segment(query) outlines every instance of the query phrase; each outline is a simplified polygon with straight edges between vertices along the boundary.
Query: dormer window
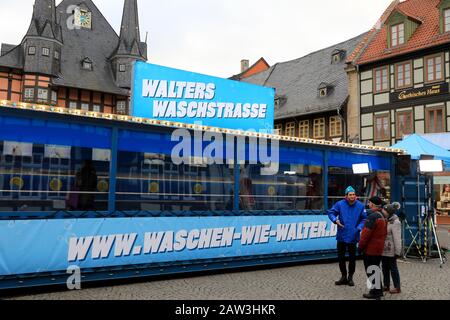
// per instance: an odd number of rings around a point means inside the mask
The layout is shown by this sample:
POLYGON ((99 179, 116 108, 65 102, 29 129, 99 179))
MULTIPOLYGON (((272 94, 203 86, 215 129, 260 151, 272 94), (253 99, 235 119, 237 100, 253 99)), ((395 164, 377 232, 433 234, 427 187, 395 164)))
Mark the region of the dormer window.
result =
POLYGON ((82 69, 86 70, 90 70, 90 72, 93 68, 93 65, 91 60, 89 58, 85 58, 82 62, 82 69))
POLYGON ((405 34, 404 23, 403 23, 392 26, 391 27, 391 47, 393 47, 401 45, 405 43, 405 34))
POLYGON ((344 50, 339 50, 337 49, 332 52, 332 64, 337 64, 344 60, 346 53, 346 51, 344 50))
POLYGON ((321 83, 318 88, 318 94, 319 98, 324 98, 328 96, 330 94, 333 87, 332 85, 325 83, 321 83))
POLYGON ((281 107, 286 103, 287 99, 288 98, 284 95, 280 95, 282 96, 276 96, 275 101, 275 109, 279 109, 281 107))
POLYGON ((277 98, 275 100, 275 109, 278 109, 280 105, 280 100, 281 99, 277 98))
POLYGON ((444 10, 444 32, 450 32, 450 8, 444 10))

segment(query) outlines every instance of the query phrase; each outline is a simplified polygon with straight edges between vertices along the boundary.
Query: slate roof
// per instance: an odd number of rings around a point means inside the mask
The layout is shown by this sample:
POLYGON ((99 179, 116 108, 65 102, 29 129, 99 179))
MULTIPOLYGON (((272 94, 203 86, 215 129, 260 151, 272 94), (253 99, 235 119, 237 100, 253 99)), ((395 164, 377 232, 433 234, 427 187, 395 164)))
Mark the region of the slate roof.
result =
POLYGON ((371 41, 367 45, 365 49, 355 63, 361 65, 397 56, 435 46, 450 43, 450 33, 440 33, 440 13, 439 6, 442 0, 407 0, 403 2, 397 3, 393 11, 397 11, 413 20, 419 21, 419 25, 409 40, 403 45, 389 49, 387 45, 388 26, 385 24, 378 30, 371 41))
POLYGON ((276 89, 276 96, 280 98, 281 104, 275 111, 275 119, 281 119, 335 110, 342 106, 348 100, 348 80, 346 70, 345 56, 338 64, 332 64, 332 53, 336 50, 345 50, 347 55, 351 54, 362 40, 366 34, 363 34, 354 38, 319 51, 310 54, 301 58, 286 62, 276 64, 268 70, 242 80, 243 81, 276 89), (327 84, 329 93, 326 97, 319 97, 319 87, 324 84, 327 84))
MULTIPOLYGON (((119 43, 119 37, 115 31, 104 17, 92 0, 64 0, 57 6, 56 11, 61 22, 61 38, 63 42, 61 53, 61 70, 54 81, 55 85, 96 91, 127 96, 129 90, 121 88, 116 85, 110 58, 117 50, 119 43), (66 22, 71 14, 66 12, 66 8, 71 5, 79 5, 83 7, 87 7, 92 14, 92 30, 84 29, 79 29, 69 30, 66 22), (93 71, 85 70, 81 69, 82 61, 88 57, 93 63, 93 71)), ((19 45, 0 57, 0 66, 20 69, 24 69, 24 55, 22 46, 19 45)), ((47 24, 47 16, 42 19, 33 19, 30 25, 30 29, 34 30, 34 25, 47 24)), ((139 54, 146 55, 146 44, 138 42, 139 46, 139 54)), ((131 7, 129 3, 134 4, 136 1, 126 1, 125 8, 131 7)), ((137 17, 137 8, 130 15, 137 17)), ((33 17, 38 17, 40 12, 34 12, 33 17)), ((40 10, 39 5, 35 10, 40 10)))
MULTIPOLYGON (((117 87, 114 78, 112 67, 109 58, 116 48, 118 43, 119 38, 117 34, 95 5, 91 0, 83 0, 84 4, 92 13, 92 30, 84 29, 79 29, 71 30, 67 28, 67 24, 63 23, 62 28, 64 43, 61 54, 61 72, 58 78, 53 82, 57 85, 85 89, 122 95, 128 95, 128 90, 117 87), (93 71, 81 69, 81 61, 88 57, 93 62, 93 71)), ((70 5, 77 5, 81 2, 78 0, 64 0, 58 6, 57 10, 63 11, 62 17, 62 21, 67 21, 69 14, 62 10, 70 5)))

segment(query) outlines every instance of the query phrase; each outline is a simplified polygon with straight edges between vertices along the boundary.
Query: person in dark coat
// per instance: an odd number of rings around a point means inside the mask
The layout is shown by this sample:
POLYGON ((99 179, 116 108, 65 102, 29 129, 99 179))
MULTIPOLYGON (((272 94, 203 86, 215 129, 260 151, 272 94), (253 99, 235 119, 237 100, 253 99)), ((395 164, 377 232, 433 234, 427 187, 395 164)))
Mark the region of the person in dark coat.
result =
POLYGON ((375 286, 372 286, 369 293, 363 295, 364 298, 371 299, 380 299, 383 295, 383 291, 381 286, 382 280, 382 273, 380 267, 385 241, 387 234, 387 225, 386 220, 382 212, 382 210, 384 203, 379 197, 374 197, 369 199, 369 203, 370 213, 369 213, 365 224, 361 234, 361 238, 359 244, 359 249, 364 255, 364 261, 367 277, 370 279, 373 275, 373 266, 376 270, 376 275, 375 286))
POLYGON ((91 210, 95 210, 95 204, 94 206, 95 198, 93 192, 97 191, 97 176, 95 168, 90 160, 86 160, 82 168, 77 174, 76 178, 80 193, 79 198, 78 209, 85 211, 91 210))
POLYGON ((353 276, 356 269, 356 258, 357 244, 359 240, 360 234, 366 219, 366 212, 363 204, 357 200, 355 189, 352 187, 348 187, 345 192, 346 196, 345 199, 338 202, 328 212, 329 219, 338 226, 337 237, 336 235, 340 273, 341 271, 341 279, 335 282, 336 285, 345 285, 354 286, 353 276), (348 251, 349 257, 349 263, 348 272, 347 272, 345 256, 348 251))

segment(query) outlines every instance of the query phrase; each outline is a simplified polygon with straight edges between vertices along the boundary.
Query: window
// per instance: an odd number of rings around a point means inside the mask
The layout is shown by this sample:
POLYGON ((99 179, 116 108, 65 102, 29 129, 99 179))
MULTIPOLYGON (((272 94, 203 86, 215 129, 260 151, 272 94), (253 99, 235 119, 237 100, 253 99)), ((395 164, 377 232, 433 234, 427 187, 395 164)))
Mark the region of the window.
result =
POLYGON ((77 109, 77 102, 71 101, 69 103, 69 108, 72 109, 77 109))
POLYGON ((101 106, 99 105, 93 105, 93 111, 96 112, 101 112, 101 106))
POLYGON ((126 113, 126 101, 122 100, 121 101, 117 101, 117 114, 125 115, 126 113))
POLYGON ((274 127, 274 134, 277 135, 282 135, 282 124, 276 124, 274 127))
POLYGON ((36 48, 35 46, 31 46, 29 47, 28 48, 28 55, 35 55, 36 53, 36 48))
MULTIPOLYGON (((4 180, 7 172, 19 172, 12 181, 13 187, 5 183, 6 190, 20 190, 20 200, 17 200, 17 192, 2 192, 0 199, 0 212, 6 212, 21 211, 36 212, 79 211, 83 210, 77 200, 82 195, 73 192, 77 174, 79 173, 85 164, 85 160, 90 160, 95 149, 87 147, 56 145, 59 141, 57 134, 69 136, 73 138, 66 141, 79 141, 86 145, 92 144, 85 136, 75 137, 76 131, 70 126, 53 131, 58 128, 52 128, 53 132, 57 132, 56 136, 47 134, 48 145, 41 144, 41 142, 33 142, 32 134, 24 133, 25 126, 20 126, 17 135, 26 138, 27 143, 19 143, 4 141, 0 141, 0 148, 14 148, 15 155, 9 155, 1 154, 0 169, 4 180), (71 135, 67 135, 67 130, 74 130, 71 135)), ((91 196, 92 211, 107 211, 108 189, 104 187, 109 181, 110 161, 97 161, 93 159, 94 173, 96 187, 91 196)))
POLYGON ((249 190, 252 192, 241 192, 240 199, 240 209, 245 211, 250 210, 259 211, 270 210, 293 210, 300 211, 323 210, 324 206, 323 185, 323 169, 321 165, 314 163, 308 158, 315 155, 315 150, 304 149, 304 153, 295 159, 285 159, 282 151, 280 157, 279 169, 277 173, 265 176, 261 174, 262 164, 246 166, 245 172, 248 172, 248 178, 244 178, 246 183, 250 183, 254 186, 249 190), (295 172, 295 175, 288 175, 284 172, 295 172))
POLYGON ((119 71, 121 72, 125 72, 126 70, 126 65, 124 64, 120 64, 119 67, 119 71))
POLYGON ((92 70, 92 61, 88 59, 86 59, 82 61, 82 68, 85 70, 92 70))
POLYGON ((401 139, 406 135, 412 134, 414 130, 413 129, 413 115, 412 111, 406 111, 402 112, 398 112, 397 115, 396 127, 397 139, 401 139))
POLYGON ((338 137, 342 136, 342 122, 340 117, 338 116, 333 116, 331 117, 330 118, 330 136, 333 137, 338 137))
POLYGON ((327 88, 322 88, 320 89, 319 90, 319 97, 320 97, 322 98, 327 96, 327 88))
POLYGON ((444 11, 444 32, 449 32, 450 30, 450 8, 445 10, 444 11))
POLYGON ((89 104, 85 103, 82 103, 81 106, 81 110, 85 111, 89 111, 89 104))
POLYGON ((299 137, 302 138, 309 138, 309 120, 299 121, 299 137))
MULTIPOLYGON (((386 192, 391 184, 390 172, 382 170, 373 170, 369 178, 361 175, 355 175, 352 170, 351 165, 355 160, 352 154, 341 155, 341 156, 346 164, 333 165, 328 167, 328 205, 330 209, 335 203, 341 200, 345 191, 348 186, 353 186, 358 196, 360 196, 359 201, 364 203, 368 200, 366 191, 368 185, 377 187, 370 188, 371 194, 378 196, 384 200, 388 197, 389 192, 386 192)), ((362 163, 366 161, 359 159, 355 161, 362 163)), ((334 162, 331 158, 329 162, 334 162)))
POLYGON ((375 141, 384 141, 389 140, 391 139, 390 132, 390 119, 389 114, 385 114, 381 115, 376 115, 374 120, 375 124, 375 132, 374 137, 375 135, 375 141))
POLYGON ((286 124, 286 136, 294 137, 295 135, 295 122, 290 122, 286 124))
POLYGON ((321 139, 325 138, 325 118, 321 118, 319 119, 315 119, 314 122, 314 138, 317 139, 321 139))
POLYGON ((52 104, 56 104, 57 102, 57 93, 56 91, 52 91, 51 96, 51 100, 52 104))
POLYGON ((336 64, 340 62, 341 60, 341 54, 339 53, 337 53, 332 56, 332 60, 333 64, 336 64))
POLYGON ((48 90, 46 89, 38 89, 38 102, 47 102, 48 100, 48 90))
POLYGON ((375 86, 374 90, 376 93, 383 92, 389 90, 389 77, 388 68, 386 65, 386 67, 375 69, 374 74, 375 82, 375 86))
POLYGON ((46 47, 42 48, 42 55, 45 56, 50 56, 50 49, 48 48, 44 48, 46 47))
POLYGON ((398 89, 408 87, 412 85, 411 68, 411 62, 405 62, 407 63, 403 63, 396 65, 395 69, 396 75, 396 88, 398 89))
POLYGON ((391 46, 394 47, 405 43, 405 39, 404 24, 402 23, 397 25, 391 26, 391 46))
POLYGON ((434 82, 443 80, 444 76, 443 75, 443 59, 442 55, 437 55, 435 56, 427 57, 425 58, 426 64, 426 82, 434 82))
POLYGON ((34 98, 35 93, 35 89, 33 88, 25 88, 24 93, 24 99, 27 100, 33 100, 34 98))
POLYGON ((54 53, 54 57, 57 61, 58 60, 60 59, 60 55, 59 51, 55 51, 54 53))
POLYGON ((444 107, 433 107, 435 108, 431 108, 427 109, 426 114, 426 129, 427 133, 440 133, 445 131, 444 126, 444 107))

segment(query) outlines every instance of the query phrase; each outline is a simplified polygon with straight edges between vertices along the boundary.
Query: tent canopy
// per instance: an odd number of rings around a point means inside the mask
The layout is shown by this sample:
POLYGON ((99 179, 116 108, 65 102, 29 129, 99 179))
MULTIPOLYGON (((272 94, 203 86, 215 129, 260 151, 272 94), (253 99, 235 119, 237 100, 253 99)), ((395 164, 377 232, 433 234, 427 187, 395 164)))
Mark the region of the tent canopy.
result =
MULTIPOLYGON (((448 133, 440 133, 424 134, 420 134, 421 137, 447 150, 450 150, 450 133, 446 132, 448 133)), ((409 136, 405 136, 405 138, 407 137, 409 136)))
POLYGON ((427 155, 434 156, 435 159, 444 161, 446 167, 450 169, 450 151, 443 148, 416 134, 414 134, 407 137, 402 141, 391 147, 392 148, 401 149, 405 150, 407 154, 411 155, 412 159, 416 160, 420 159, 421 155, 427 155))

